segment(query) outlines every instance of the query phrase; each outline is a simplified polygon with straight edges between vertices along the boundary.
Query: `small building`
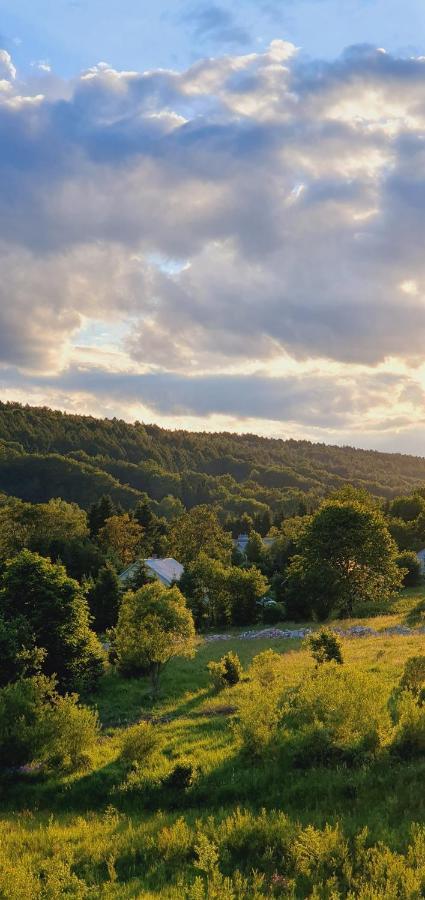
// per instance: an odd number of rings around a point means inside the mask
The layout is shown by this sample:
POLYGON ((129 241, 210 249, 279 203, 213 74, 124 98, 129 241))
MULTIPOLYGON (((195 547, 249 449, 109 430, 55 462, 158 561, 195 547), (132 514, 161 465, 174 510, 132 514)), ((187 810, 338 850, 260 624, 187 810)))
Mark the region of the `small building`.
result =
MULTIPOLYGON (((143 560, 145 566, 147 571, 148 575, 159 580, 165 586, 170 587, 172 583, 180 581, 184 571, 184 566, 173 558, 161 558, 151 557, 143 560)), ((121 582, 127 582, 137 570, 138 563, 136 561, 126 568, 118 577, 121 582)))

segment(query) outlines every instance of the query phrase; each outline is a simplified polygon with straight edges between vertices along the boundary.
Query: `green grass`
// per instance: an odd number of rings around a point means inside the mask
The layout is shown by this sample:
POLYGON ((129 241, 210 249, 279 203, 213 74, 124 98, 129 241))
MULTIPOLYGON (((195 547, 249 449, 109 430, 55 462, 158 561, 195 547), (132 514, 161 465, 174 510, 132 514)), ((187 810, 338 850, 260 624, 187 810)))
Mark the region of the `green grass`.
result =
MULTIPOLYGON (((235 633, 229 641, 213 643, 201 642, 193 660, 172 660, 163 675, 160 698, 153 706, 146 679, 122 679, 111 670, 106 675, 97 694, 89 700, 97 707, 104 730, 89 771, 45 777, 41 772, 0 782, 1 823, 0 842, 0 897, 12 900, 30 897, 188 897, 187 887, 200 873, 194 867, 193 835, 201 824, 208 834, 213 816, 215 830, 238 806, 258 815, 263 807, 273 819, 276 810, 283 810, 291 823, 320 828, 341 823, 348 838, 368 827, 369 842, 383 841, 391 850, 405 850, 413 822, 425 822, 425 795, 421 788, 425 774, 425 757, 414 762, 397 762, 384 756, 373 763, 356 767, 294 769, 283 752, 267 753, 258 761, 243 756, 232 726, 232 716, 222 712, 224 707, 234 708, 247 686, 242 683, 216 696, 210 690, 206 665, 231 650, 238 654, 246 670, 255 654, 270 648, 282 655, 284 683, 295 683, 313 668, 313 662, 300 640, 240 640, 235 633), (123 731, 131 723, 152 716, 163 734, 165 749, 145 770, 130 774, 119 757, 123 731), (191 788, 179 791, 166 786, 165 777, 178 762, 191 762, 197 773, 191 788), (189 831, 192 850, 185 850, 184 827, 189 831), (12 859, 17 875, 8 874, 12 859), (164 852, 158 851, 158 841, 164 843, 164 852), (175 840, 180 849, 171 850, 175 840)), ((345 667, 379 673, 390 696, 409 656, 425 653, 425 635, 417 633, 407 637, 375 637, 342 640, 345 667)), ((379 630, 394 623, 421 623, 425 589, 406 592, 388 615, 360 621, 379 630)), ((222 870, 230 865, 229 851, 223 851, 222 870)), ((390 897, 422 895, 394 893, 390 897)), ((311 895, 299 887, 300 897, 311 895)))

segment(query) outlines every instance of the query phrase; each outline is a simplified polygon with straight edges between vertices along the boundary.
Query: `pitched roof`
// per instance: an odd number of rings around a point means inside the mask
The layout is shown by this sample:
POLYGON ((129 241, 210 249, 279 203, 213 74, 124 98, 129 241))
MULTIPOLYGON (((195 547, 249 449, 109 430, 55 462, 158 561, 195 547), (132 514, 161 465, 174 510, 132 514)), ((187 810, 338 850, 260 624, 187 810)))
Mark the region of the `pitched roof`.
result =
POLYGON ((145 565, 161 579, 168 583, 175 581, 179 581, 184 571, 184 566, 173 558, 165 558, 161 559, 155 558, 147 558, 145 561, 145 565))

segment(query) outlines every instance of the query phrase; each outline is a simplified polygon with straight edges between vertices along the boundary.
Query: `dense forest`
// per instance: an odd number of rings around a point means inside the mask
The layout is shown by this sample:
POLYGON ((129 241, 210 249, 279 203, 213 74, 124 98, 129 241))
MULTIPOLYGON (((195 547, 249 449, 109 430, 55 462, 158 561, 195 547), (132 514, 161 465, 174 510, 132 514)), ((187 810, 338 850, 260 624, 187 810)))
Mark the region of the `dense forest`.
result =
POLYGON ((143 493, 157 503, 174 498, 187 508, 203 503, 215 503, 220 510, 221 518, 235 519, 244 513, 258 520, 269 515, 276 520, 313 510, 322 498, 347 483, 382 498, 391 499, 400 494, 407 494, 425 483, 425 458, 317 444, 304 441, 270 439, 252 435, 194 433, 164 430, 157 426, 74 415, 12 403, 0 403, 0 490, 30 502, 46 502, 55 496, 87 508, 106 493, 126 510, 133 507, 143 493))

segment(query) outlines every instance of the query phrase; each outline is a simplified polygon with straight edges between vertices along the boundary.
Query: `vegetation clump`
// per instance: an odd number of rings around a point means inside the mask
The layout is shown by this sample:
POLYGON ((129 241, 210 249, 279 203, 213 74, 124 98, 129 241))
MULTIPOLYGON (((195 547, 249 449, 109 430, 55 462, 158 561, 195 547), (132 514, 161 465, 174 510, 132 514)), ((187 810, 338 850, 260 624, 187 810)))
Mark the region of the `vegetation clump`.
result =
POLYGON ((13 767, 37 763, 42 763, 58 767, 75 769, 87 764, 98 739, 99 733, 99 720, 96 712, 87 707, 80 705, 76 694, 62 696, 57 693, 54 679, 40 675, 19 680, 2 688, 0 692, 0 766, 13 767))
POLYGON ((231 651, 225 655, 218 662, 210 661, 208 665, 208 669, 210 677, 214 690, 219 691, 226 687, 230 687, 236 685, 240 680, 243 673, 243 669, 239 657, 231 651))
POLYGON ((126 729, 124 733, 121 752, 121 756, 124 761, 132 766, 139 766, 146 765, 161 748, 162 744, 162 736, 158 727, 149 722, 141 722, 126 729))
POLYGON ((327 629, 323 628, 317 632, 310 635, 307 640, 307 646, 317 666, 327 662, 334 662, 340 665, 344 664, 343 663, 342 647, 340 641, 335 633, 327 629))
POLYGON ((185 599, 177 587, 167 589, 157 581, 143 587, 135 592, 128 591, 123 597, 114 636, 114 649, 119 670, 125 677, 149 673, 154 698, 158 693, 160 676, 164 668, 173 657, 180 656, 191 657, 195 654, 196 639, 192 614, 186 607, 185 599))

